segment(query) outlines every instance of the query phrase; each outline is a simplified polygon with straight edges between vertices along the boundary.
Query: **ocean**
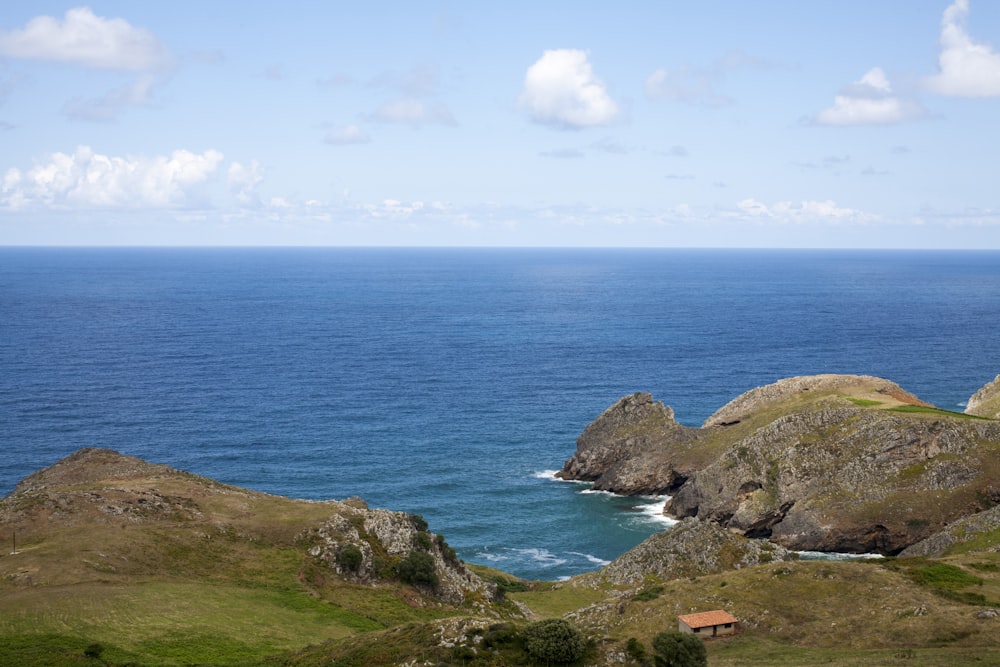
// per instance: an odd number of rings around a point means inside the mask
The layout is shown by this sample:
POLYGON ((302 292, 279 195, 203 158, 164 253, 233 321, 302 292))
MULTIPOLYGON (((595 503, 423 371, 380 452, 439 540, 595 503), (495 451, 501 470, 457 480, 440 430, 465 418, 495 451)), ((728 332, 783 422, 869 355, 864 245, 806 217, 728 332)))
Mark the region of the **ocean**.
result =
POLYGON ((659 514, 663 498, 625 498, 590 492, 586 485, 557 481, 551 476, 573 452, 581 430, 622 395, 645 390, 674 408, 679 422, 697 426, 716 409, 745 390, 789 376, 820 373, 857 373, 885 377, 940 407, 959 410, 974 391, 1000 373, 1000 251, 904 251, 503 249, 0 248, 0 495, 9 493, 21 478, 85 446, 104 447, 260 491, 308 499, 364 498, 370 505, 420 514, 469 562, 488 564, 527 578, 554 580, 597 568, 669 524, 659 514))

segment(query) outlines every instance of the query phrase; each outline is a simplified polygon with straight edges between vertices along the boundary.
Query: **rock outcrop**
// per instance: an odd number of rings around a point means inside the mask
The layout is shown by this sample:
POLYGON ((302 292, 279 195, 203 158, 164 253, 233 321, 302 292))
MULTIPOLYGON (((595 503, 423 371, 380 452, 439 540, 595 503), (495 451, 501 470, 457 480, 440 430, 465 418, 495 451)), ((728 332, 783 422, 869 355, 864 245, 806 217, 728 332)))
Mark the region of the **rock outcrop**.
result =
POLYGON ((988 383, 977 391, 968 401, 965 413, 969 414, 994 419, 1000 419, 1000 375, 997 375, 995 379, 988 383))
POLYGON ((921 541, 906 548, 898 556, 903 557, 940 557, 946 555, 949 550, 957 546, 964 546, 969 547, 974 543, 982 541, 988 544, 995 544, 995 537, 1000 530, 1000 504, 982 512, 963 517, 949 524, 942 530, 921 541))
POLYGON ((690 517, 680 522, 670 529, 654 535, 601 569, 597 575, 616 585, 639 585, 650 575, 666 580, 699 576, 733 570, 769 562, 792 559, 790 552, 765 540, 754 540, 735 534, 716 523, 690 517))
POLYGON ((695 430, 686 428, 675 421, 673 411, 661 402, 655 402, 649 393, 636 393, 620 399, 586 427, 577 441, 577 450, 557 475, 563 479, 593 482, 594 489, 629 495, 642 493, 655 495, 671 491, 682 484, 692 468, 679 460, 677 455, 693 442, 695 430))
POLYGON ((673 493, 664 511, 675 518, 700 517, 752 538, 766 538, 790 550, 896 554, 961 517, 984 510, 1000 501, 1000 471, 992 463, 1000 446, 1000 422, 937 410, 888 380, 864 376, 822 375, 788 379, 744 393, 713 414, 699 430, 677 426, 671 410, 642 393, 620 400, 583 432, 576 453, 563 470, 564 478, 593 479, 604 488, 622 493, 673 493))

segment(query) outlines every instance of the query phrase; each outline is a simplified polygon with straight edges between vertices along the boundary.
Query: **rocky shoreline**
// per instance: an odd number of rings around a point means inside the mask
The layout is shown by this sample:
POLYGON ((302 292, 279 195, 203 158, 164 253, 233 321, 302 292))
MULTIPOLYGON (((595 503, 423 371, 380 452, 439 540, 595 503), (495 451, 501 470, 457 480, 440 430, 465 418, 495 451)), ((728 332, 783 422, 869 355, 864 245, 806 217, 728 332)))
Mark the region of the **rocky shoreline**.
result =
POLYGON ((593 482, 594 488, 626 495, 671 494, 664 513, 676 519, 697 517, 749 538, 764 538, 787 550, 896 554, 945 530, 952 523, 988 510, 1000 501, 1000 424, 994 411, 1000 394, 1000 376, 975 394, 965 414, 939 410, 886 379, 851 375, 818 375, 790 378, 746 392, 716 411, 699 429, 682 426, 675 420, 673 410, 645 392, 621 397, 582 432, 573 455, 557 475, 563 479, 593 482))

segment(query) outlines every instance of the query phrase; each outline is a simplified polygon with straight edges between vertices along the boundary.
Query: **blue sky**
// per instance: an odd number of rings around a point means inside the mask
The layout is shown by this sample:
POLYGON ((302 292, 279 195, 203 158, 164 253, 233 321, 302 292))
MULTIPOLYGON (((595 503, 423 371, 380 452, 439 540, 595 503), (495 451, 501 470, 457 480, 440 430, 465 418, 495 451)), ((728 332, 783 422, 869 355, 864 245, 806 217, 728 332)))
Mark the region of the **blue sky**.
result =
POLYGON ((692 2, 409 3, 179 2, 4 3, 0 15, 0 245, 357 245, 1000 248, 1000 3, 975 0, 692 2))

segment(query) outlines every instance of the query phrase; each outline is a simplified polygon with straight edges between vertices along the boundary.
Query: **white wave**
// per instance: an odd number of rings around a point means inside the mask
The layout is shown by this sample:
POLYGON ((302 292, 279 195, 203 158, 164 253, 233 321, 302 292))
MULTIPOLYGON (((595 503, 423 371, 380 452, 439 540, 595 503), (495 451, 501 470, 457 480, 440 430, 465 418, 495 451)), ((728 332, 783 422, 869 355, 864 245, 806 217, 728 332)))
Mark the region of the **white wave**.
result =
POLYGON ((531 476, 534 478, 564 483, 577 484, 588 484, 590 483, 578 480, 568 480, 555 476, 561 471, 557 470, 543 470, 534 472, 531 476))
POLYGON ((613 497, 617 497, 617 494, 608 491, 602 490, 598 490, 591 488, 582 490, 578 493, 586 495, 592 494, 612 496, 613 497))
POLYGON ((609 564, 611 561, 599 558, 590 554, 579 552, 567 552, 571 555, 579 556, 585 559, 591 563, 595 564, 602 567, 609 564))
POLYGON ((665 495, 662 499, 655 502, 636 507, 646 518, 669 527, 675 525, 678 521, 670 517, 666 516, 663 512, 666 502, 671 498, 665 495))
POLYGON ((962 401, 958 403, 957 402, 957 406, 963 408, 967 407, 968 406, 968 402, 966 401, 962 401))
POLYGON ((874 553, 855 554, 851 553, 827 552, 809 551, 797 551, 793 553, 797 553, 802 560, 829 560, 833 561, 846 560, 873 559, 880 559, 885 557, 880 554, 874 553))
POLYGON ((564 558, 561 558, 544 548, 530 548, 526 549, 512 549, 510 550, 537 563, 541 564, 542 567, 554 567, 565 564, 568 561, 564 558))

